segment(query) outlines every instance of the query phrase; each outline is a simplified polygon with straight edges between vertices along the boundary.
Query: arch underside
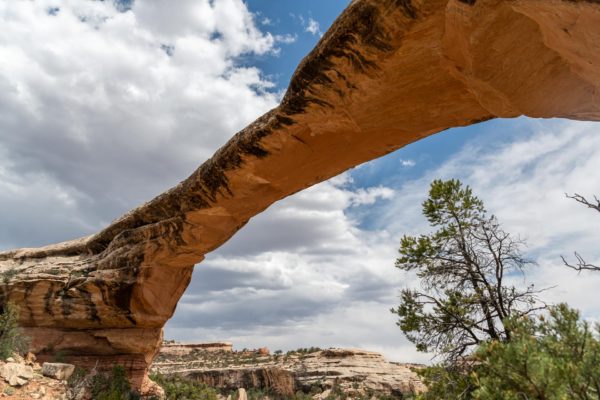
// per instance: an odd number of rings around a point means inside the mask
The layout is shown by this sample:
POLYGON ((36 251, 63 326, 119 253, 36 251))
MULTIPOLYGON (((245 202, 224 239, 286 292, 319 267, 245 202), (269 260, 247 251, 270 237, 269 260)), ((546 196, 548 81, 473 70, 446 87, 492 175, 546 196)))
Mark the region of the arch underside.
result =
POLYGON ((191 277, 193 266, 234 235, 248 220, 282 198, 425 137, 452 127, 465 126, 498 117, 508 118, 523 115, 539 118, 557 117, 600 121, 600 1, 594 0, 354 0, 299 66, 281 104, 242 130, 183 182, 120 218, 96 235, 37 249, 21 249, 0 253, 0 272, 4 275, 2 298, 21 305, 21 322, 32 339, 32 350, 44 357, 57 350, 67 350, 75 363, 94 364, 98 359, 108 365, 118 362, 128 367, 136 385, 142 385, 146 370, 162 340, 162 328, 172 314, 191 277))

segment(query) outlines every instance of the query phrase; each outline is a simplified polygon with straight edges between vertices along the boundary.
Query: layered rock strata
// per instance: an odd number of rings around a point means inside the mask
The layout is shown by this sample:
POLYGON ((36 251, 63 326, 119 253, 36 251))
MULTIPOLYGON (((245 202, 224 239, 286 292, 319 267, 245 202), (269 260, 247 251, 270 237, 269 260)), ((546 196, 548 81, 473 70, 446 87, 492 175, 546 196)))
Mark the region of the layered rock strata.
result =
POLYGON ((380 353, 356 349, 328 349, 309 352, 290 352, 284 355, 261 355, 257 352, 209 353, 201 351, 195 351, 184 356, 175 356, 161 351, 151 368, 153 372, 169 375, 173 374, 204 383, 211 387, 227 391, 232 391, 238 388, 253 389, 265 389, 281 395, 294 395, 298 390, 313 394, 336 390, 354 398, 366 398, 368 393, 399 398, 424 391, 425 387, 418 376, 412 369, 419 366, 387 362, 380 353))
POLYGON ((278 200, 364 162, 451 127, 464 126, 499 117, 509 118, 524 115, 540 118, 559 117, 583 120, 600 120, 600 5, 597 0, 354 0, 297 68, 282 103, 241 131, 180 184, 121 217, 95 235, 37 249, 21 249, 0 253, 1 302, 12 301, 21 306, 21 324, 32 339, 32 350, 44 358, 58 351, 69 353, 71 362, 87 365, 125 364, 137 386, 142 384, 147 369, 162 341, 162 326, 170 318, 191 277, 193 266, 203 260, 204 255, 220 246, 253 217, 278 200))
POLYGON ((188 355, 196 351, 211 352, 232 352, 233 348, 233 344, 230 342, 215 342, 213 343, 163 343, 160 349, 160 354, 174 356, 183 356, 188 355))

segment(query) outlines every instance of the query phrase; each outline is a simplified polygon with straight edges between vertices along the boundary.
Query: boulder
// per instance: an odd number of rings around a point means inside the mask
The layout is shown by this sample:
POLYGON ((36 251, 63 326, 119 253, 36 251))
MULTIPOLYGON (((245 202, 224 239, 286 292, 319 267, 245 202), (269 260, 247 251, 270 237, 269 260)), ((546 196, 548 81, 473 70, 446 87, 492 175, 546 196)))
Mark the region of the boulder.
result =
POLYGON ((238 391, 238 400, 248 400, 247 394, 245 389, 243 388, 239 388, 238 391))
POLYGON ((49 363, 47 362, 42 364, 42 374, 47 377, 59 380, 68 380, 71 376, 75 370, 75 366, 71 364, 63 363, 49 363))
POLYGON ((29 352, 25 355, 24 361, 26 365, 34 366, 32 365, 34 365, 36 361, 36 357, 33 353, 29 352))
POLYGON ((33 369, 29 366, 24 365, 12 362, 8 362, 0 367, 0 375, 9 385, 14 386, 21 386, 27 384, 29 380, 33 378, 33 369))

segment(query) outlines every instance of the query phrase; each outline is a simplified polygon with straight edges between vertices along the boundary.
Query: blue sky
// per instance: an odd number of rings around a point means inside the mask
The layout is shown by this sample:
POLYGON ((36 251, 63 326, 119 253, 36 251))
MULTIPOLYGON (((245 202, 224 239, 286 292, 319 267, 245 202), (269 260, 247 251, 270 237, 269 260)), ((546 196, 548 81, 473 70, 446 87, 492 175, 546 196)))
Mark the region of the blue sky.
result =
POLYGON ((287 0, 281 1, 259 0, 247 1, 248 8, 256 14, 257 21, 263 28, 277 35, 289 35, 295 38, 294 42, 282 47, 281 55, 277 57, 248 57, 244 62, 257 66, 281 89, 285 89, 295 68, 303 57, 310 52, 320 38, 320 34, 326 30, 349 3, 349 0, 328 0, 324 1, 314 0, 299 1, 287 0), (311 20, 319 25, 311 24, 311 20))
MULTIPOLYGON (((250 0, 182 0, 176 8, 167 0, 128 2, 128 8, 110 2, 41 0, 34 2, 0 2, 0 173, 0 249, 39 246, 94 233, 127 211, 178 183, 244 126, 277 105, 296 65, 313 47, 348 1, 250 0)), ((527 277, 541 286, 559 285, 548 293, 548 302, 567 301, 582 310, 586 318, 599 319, 600 301, 589 297, 600 285, 600 276, 578 275, 561 267, 560 257, 576 250, 598 261, 598 217, 565 197, 563 193, 600 194, 600 129, 597 123, 519 118, 493 121, 441 132, 285 199, 251 220, 246 227, 197 267, 190 285, 165 331, 165 337, 185 341, 232 340, 236 348, 267 346, 273 350, 315 346, 359 347, 381 352, 394 361, 428 362, 430 356, 417 353, 397 328, 389 308, 396 305, 399 289, 418 284, 414 276, 401 274, 393 268, 399 238, 404 234, 419 234, 429 229, 419 209, 434 178, 459 178, 471 186, 508 230, 527 239, 527 253, 539 262, 527 277)))

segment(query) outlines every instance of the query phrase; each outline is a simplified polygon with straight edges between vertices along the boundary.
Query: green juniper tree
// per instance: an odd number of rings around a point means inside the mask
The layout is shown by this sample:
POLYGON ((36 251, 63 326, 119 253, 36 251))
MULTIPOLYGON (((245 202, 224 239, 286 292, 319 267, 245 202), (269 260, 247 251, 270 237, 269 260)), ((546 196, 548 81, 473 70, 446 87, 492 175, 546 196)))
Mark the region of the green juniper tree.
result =
POLYGON ((9 301, 2 305, 0 315, 0 358, 4 360, 12 356, 14 352, 23 353, 27 351, 28 343, 28 338, 25 337, 18 326, 19 314, 18 306, 9 301))
POLYGON ((506 280, 511 274, 520 273, 532 263, 521 254, 522 242, 501 229, 500 225, 494 216, 488 216, 481 200, 474 195, 469 187, 464 187, 459 180, 435 180, 431 185, 428 198, 423 204, 423 213, 435 231, 431 234, 418 236, 404 236, 401 241, 396 267, 404 271, 415 272, 421 283, 421 289, 402 289, 400 305, 391 311, 400 317, 397 323, 408 339, 414 343, 419 351, 433 352, 449 364, 454 364, 470 353, 473 348, 488 340, 507 341, 511 339, 511 328, 507 321, 512 317, 525 316, 539 309, 536 289, 531 285, 521 288, 510 285, 506 280))
POLYGON ((492 341, 480 346, 475 355, 478 365, 471 377, 476 388, 472 394, 474 399, 489 400, 546 399, 550 400, 575 399, 585 400, 600 399, 600 324, 593 329, 587 322, 581 320, 578 311, 569 308, 565 303, 549 308, 549 316, 536 318, 522 318, 512 320, 513 337, 510 342, 502 342, 492 341))

